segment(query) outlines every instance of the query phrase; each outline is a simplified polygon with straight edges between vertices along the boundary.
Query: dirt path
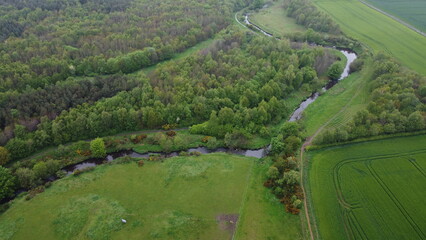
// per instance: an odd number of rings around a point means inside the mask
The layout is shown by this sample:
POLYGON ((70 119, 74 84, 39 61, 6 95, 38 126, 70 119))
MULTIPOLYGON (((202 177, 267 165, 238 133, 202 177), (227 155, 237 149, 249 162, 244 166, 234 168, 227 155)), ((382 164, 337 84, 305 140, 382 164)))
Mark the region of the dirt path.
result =
POLYGON ((372 5, 362 0, 359 0, 361 3, 376 11, 385 15, 400 23, 414 31, 425 37, 426 37, 426 33, 425 33, 413 26, 394 16, 372 5))
MULTIPOLYGON (((320 132, 334 120, 343 112, 349 107, 352 102, 361 92, 362 86, 363 86, 361 83, 356 92, 346 104, 334 115, 326 122, 318 128, 316 132, 311 136, 306 139, 301 148, 300 153, 301 183, 302 191, 304 195, 304 199, 303 201, 305 212, 305 216, 308 224, 308 228, 310 233, 310 239, 312 240, 316 239, 314 237, 310 220, 311 219, 309 214, 307 201, 307 197, 304 186, 304 157, 303 155, 307 146, 312 145, 312 143, 316 136, 317 137, 320 132)), ((319 238, 318 234, 318 230, 317 232, 317 236, 315 237, 319 238)))

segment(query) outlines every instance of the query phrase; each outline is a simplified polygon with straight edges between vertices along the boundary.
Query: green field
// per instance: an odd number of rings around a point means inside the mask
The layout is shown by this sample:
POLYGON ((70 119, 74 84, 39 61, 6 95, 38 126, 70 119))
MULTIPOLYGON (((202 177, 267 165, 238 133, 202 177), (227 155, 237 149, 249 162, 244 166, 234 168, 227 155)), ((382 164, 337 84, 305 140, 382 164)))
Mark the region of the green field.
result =
POLYGON ((233 239, 281 239, 287 235, 291 239, 299 239, 300 230, 299 217, 285 213, 284 208, 272 194, 262 185, 265 173, 269 165, 256 159, 226 154, 207 154, 199 157, 179 157, 167 159, 163 162, 146 162, 142 168, 133 163, 98 166, 95 170, 76 177, 70 176, 56 182, 43 193, 28 201, 23 198, 17 199, 10 209, 0 216, 0 239, 34 239, 34 235, 39 239, 231 239, 236 226, 236 217, 241 217, 242 221, 238 223, 238 237, 233 239), (121 223, 122 218, 127 220, 126 224, 121 223))
POLYGON ((296 24, 295 19, 286 16, 286 10, 282 8, 283 0, 279 0, 277 1, 268 3, 268 7, 262 9, 257 12, 250 15, 250 21, 259 26, 266 31, 271 33, 275 36, 281 36, 287 33, 307 30, 303 26, 296 24))
POLYGON ((313 205, 313 210, 318 226, 320 239, 426 239, 426 209, 424 202, 426 195, 426 135, 394 138, 336 147, 310 152, 308 156, 311 163, 309 173, 309 187, 313 205))
POLYGON ((406 22, 424 32, 426 31, 426 1, 422 0, 368 0, 366 1, 386 12, 391 14, 396 17, 406 22))
POLYGON ((324 11, 328 13, 335 19, 342 29, 344 33, 361 41, 376 51, 383 51, 388 53, 396 58, 404 65, 422 74, 426 74, 425 62, 426 60, 426 38, 392 19, 368 7, 357 0, 313 0, 314 4, 324 11))

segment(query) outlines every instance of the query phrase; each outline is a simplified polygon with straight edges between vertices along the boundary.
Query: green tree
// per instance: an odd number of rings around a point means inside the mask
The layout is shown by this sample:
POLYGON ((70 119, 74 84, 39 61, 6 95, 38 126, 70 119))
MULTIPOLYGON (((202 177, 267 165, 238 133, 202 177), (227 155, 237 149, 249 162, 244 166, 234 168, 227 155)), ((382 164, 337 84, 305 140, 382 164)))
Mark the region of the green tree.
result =
POLYGON ((11 174, 10 170, 1 166, 0 167, 0 199, 4 199, 4 198, 12 196, 16 185, 16 178, 11 174))
POLYGON ((338 80, 340 76, 343 71, 343 65, 339 62, 334 62, 329 68, 327 72, 328 77, 332 80, 338 80))
POLYGON ((37 178, 39 178, 44 179, 48 177, 48 170, 45 162, 41 161, 41 162, 36 163, 33 168, 34 173, 37 178))
POLYGON ((290 170, 290 171, 284 173, 283 178, 286 184, 291 185, 293 185, 299 183, 300 179, 300 174, 299 172, 294 170, 290 170))
POLYGON ((421 113, 417 111, 412 113, 411 113, 408 118, 408 124, 407 128, 412 131, 420 130, 425 128, 425 120, 421 113))
POLYGON ((284 149, 285 147, 283 142, 282 141, 282 135, 277 136, 279 137, 275 137, 271 139, 271 152, 274 154, 278 154, 285 150, 284 149))
POLYGON ((5 165, 9 160, 9 153, 7 149, 1 146, 0 147, 0 165, 5 165))
POLYGON ((99 158, 102 158, 106 156, 106 150, 104 142, 105 141, 101 138, 97 138, 93 140, 92 140, 90 144, 90 149, 92 153, 92 156, 99 158))
POLYGON ((15 173, 15 175, 17 178, 19 186, 26 189, 30 189, 36 186, 36 182, 37 178, 33 170, 32 170, 28 168, 18 168, 15 173))
POLYGON ((271 179, 276 179, 278 178, 280 174, 278 168, 274 166, 270 166, 272 167, 269 167, 267 174, 267 177, 271 179))

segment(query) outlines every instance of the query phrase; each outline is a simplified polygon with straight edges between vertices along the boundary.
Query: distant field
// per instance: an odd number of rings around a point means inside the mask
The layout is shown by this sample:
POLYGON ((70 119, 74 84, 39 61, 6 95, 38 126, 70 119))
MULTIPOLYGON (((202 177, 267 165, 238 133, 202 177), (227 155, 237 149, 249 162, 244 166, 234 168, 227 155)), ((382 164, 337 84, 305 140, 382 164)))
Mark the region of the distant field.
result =
POLYGON ((286 11, 282 7, 283 0, 279 0, 277 1, 268 3, 268 7, 264 8, 260 10, 256 13, 250 15, 250 21, 276 36, 279 36, 288 33, 299 31, 304 31, 306 30, 303 26, 296 24, 295 19, 286 16, 286 11))
POLYGON ((28 201, 21 199, 14 203, 11 208, 0 216, 0 239, 207 239, 231 239, 238 217, 243 218, 237 227, 242 239, 280 239, 284 236, 290 236, 286 239, 296 239, 300 230, 300 217, 286 214, 283 207, 273 195, 262 185, 268 165, 259 163, 257 159, 225 154, 210 154, 197 157, 180 157, 168 159, 163 162, 145 162, 145 166, 139 168, 136 163, 131 163, 108 166, 99 166, 92 172, 85 173, 77 177, 71 176, 56 182, 43 193, 28 201), (121 222, 122 218, 127 220, 126 225, 121 222), (255 226, 257 231, 252 231, 255 226))
POLYGON ((309 156, 311 164, 309 174, 309 186, 311 194, 314 212, 319 228, 320 239, 426 239, 426 207, 424 203, 426 196, 426 135, 420 136, 402 137, 337 147, 310 152, 309 156))
POLYGON ((314 4, 324 11, 330 14, 338 23, 344 32, 350 36, 355 38, 363 42, 376 51, 383 51, 388 53, 396 58, 404 65, 418 72, 426 75, 425 60, 426 62, 426 38, 392 19, 368 7, 357 0, 313 0, 314 4))
POLYGON ((398 18, 406 22, 424 32, 426 32, 426 0, 366 0, 368 2, 384 11, 389 13, 398 18))

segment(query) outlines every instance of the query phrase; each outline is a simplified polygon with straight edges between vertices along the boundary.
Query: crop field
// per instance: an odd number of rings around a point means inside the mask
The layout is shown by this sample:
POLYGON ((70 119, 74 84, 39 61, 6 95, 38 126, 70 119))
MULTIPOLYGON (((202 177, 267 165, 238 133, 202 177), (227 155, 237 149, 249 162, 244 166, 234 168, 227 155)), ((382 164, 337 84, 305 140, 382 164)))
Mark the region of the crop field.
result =
POLYGON ((231 239, 237 227, 242 239, 280 239, 287 234, 292 239, 296 239, 300 231, 299 217, 285 213, 284 208, 272 194, 262 185, 268 164, 262 163, 257 159, 225 154, 207 154, 197 157, 179 157, 167 159, 162 162, 146 162, 141 168, 135 162, 120 164, 99 166, 93 171, 77 176, 70 176, 56 182, 44 192, 27 201, 23 198, 17 199, 10 209, 0 216, 0 239, 42 239, 231 239), (122 223, 121 219, 127 220, 126 224, 122 223), (252 233, 253 226, 258 229, 252 233), (240 215, 243 220, 239 222, 240 215))
POLYGON ((426 194, 426 135, 401 137, 330 148, 309 153, 311 165, 309 175, 309 187, 312 199, 313 209, 318 225, 320 239, 426 239, 426 208, 424 202, 426 194))
POLYGON ((422 74, 426 74, 426 69, 424 65, 426 57, 426 37, 424 37, 398 22, 368 7, 357 0, 313 0, 313 3, 322 10, 330 14, 337 22, 346 34, 359 40, 366 44, 375 51, 383 51, 393 56, 404 65, 422 74))
POLYGON ((422 0, 368 0, 368 2, 386 12, 391 14, 396 17, 402 20, 424 32, 426 32, 426 1, 422 0))
POLYGON ((302 26, 297 24, 293 18, 287 17, 286 12, 282 7, 283 0, 279 0, 275 2, 269 2, 267 7, 264 8, 255 13, 250 15, 250 21, 276 36, 281 36, 286 33, 297 32, 301 32, 307 30, 302 26))

